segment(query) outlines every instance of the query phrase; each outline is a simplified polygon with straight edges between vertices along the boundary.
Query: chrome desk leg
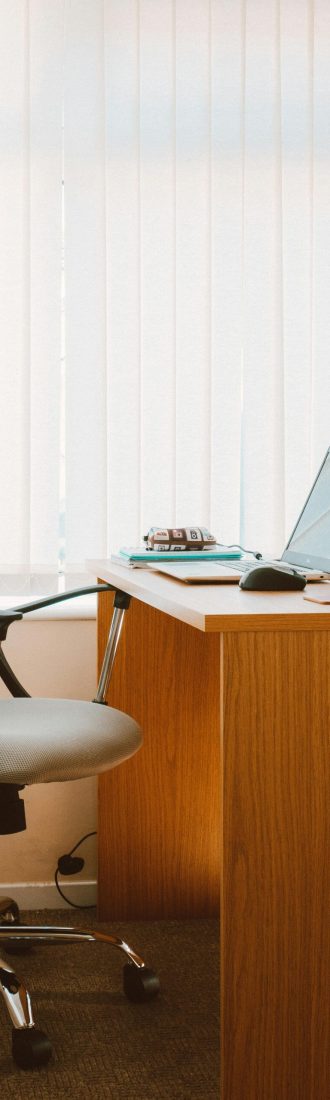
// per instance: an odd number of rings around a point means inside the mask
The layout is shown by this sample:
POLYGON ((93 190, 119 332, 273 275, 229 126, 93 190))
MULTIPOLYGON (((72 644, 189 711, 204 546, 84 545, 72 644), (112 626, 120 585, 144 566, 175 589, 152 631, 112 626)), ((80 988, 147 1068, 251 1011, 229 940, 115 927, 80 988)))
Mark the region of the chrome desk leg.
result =
POLYGON ((116 591, 114 601, 114 608, 106 647, 96 695, 93 701, 96 703, 105 704, 107 692, 113 667, 120 636, 123 624, 124 615, 130 604, 130 597, 125 593, 116 591))

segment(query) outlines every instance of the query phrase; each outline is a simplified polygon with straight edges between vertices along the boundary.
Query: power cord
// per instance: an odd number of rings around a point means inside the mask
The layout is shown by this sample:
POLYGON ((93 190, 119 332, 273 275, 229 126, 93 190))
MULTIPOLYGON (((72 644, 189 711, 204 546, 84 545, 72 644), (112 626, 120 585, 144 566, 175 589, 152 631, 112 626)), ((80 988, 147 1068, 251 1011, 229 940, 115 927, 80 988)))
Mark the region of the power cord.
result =
POLYGON ((58 865, 56 869, 54 879, 56 887, 61 897, 69 904, 73 907, 80 909, 90 909, 95 907, 92 905, 79 905, 67 897, 63 892, 58 882, 58 875, 74 875, 78 873, 82 870, 85 860, 81 857, 73 857, 73 854, 85 840, 92 836, 97 835, 96 830, 84 835, 71 850, 58 858, 58 865))
POLYGON ((243 553, 250 554, 254 556, 258 560, 262 559, 262 553, 258 551, 248 549, 237 543, 233 544, 224 544, 218 543, 217 545, 230 549, 238 549, 243 551, 243 553))

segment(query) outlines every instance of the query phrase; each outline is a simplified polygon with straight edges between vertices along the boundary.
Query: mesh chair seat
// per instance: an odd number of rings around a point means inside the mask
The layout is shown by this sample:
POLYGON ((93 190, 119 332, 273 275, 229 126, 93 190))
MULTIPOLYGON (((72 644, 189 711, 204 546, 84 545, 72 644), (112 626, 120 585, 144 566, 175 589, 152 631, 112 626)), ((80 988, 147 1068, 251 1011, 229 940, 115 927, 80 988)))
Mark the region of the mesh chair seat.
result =
POLYGON ((39 698, 13 698, 0 701, 0 782, 25 785, 78 779, 105 771, 117 765, 135 753, 142 743, 141 731, 137 723, 129 716, 113 708, 79 700, 39 698))
MULTIPOLYGON (((0 612, 0 676, 13 698, 0 700, 0 834, 5 836, 22 832, 26 826, 23 800, 20 796, 20 788, 31 784, 57 782, 82 778, 108 770, 135 754, 142 742, 141 730, 133 718, 122 712, 106 705, 106 697, 124 615, 130 605, 130 597, 122 591, 103 583, 40 599, 12 610, 0 612), (114 590, 113 613, 96 695, 94 702, 66 699, 31 698, 20 683, 2 651, 1 642, 5 640, 9 626, 29 612, 79 595, 114 590)), ((26 925, 21 923, 18 906, 13 899, 5 897, 0 900, 0 938, 7 954, 16 952, 32 943, 68 943, 101 941, 120 949, 124 953, 123 984, 125 994, 133 1003, 152 1000, 159 992, 158 976, 129 945, 119 937, 85 929, 54 926, 26 925)), ((0 991, 12 1022, 12 1049, 14 1061, 23 1070, 44 1066, 51 1056, 52 1048, 47 1035, 35 1026, 30 995, 6 960, 0 958, 0 991)), ((65 857, 72 856, 79 844, 65 857)))

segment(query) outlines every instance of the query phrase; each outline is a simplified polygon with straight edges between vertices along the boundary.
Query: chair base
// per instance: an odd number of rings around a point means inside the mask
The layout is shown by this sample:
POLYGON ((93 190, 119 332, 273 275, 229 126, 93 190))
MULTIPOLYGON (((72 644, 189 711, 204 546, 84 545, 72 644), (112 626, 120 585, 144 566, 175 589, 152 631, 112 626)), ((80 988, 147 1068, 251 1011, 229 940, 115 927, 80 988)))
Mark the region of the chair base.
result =
MULTIPOLYGON (((143 1003, 155 998, 159 992, 160 986, 159 979, 153 970, 145 966, 143 959, 122 939, 94 930, 81 929, 70 926, 26 925, 20 923, 19 908, 11 898, 2 898, 0 902, 0 942, 6 951, 17 948, 19 952, 34 944, 40 946, 59 943, 70 944, 86 942, 105 942, 123 952, 127 960, 123 968, 123 987, 126 997, 133 1002, 143 1003)), ((0 958, 0 989, 13 1025, 13 1057, 20 1068, 27 1069, 47 1063, 51 1055, 51 1045, 46 1035, 35 1029, 30 996, 25 987, 14 971, 4 959, 0 958)))

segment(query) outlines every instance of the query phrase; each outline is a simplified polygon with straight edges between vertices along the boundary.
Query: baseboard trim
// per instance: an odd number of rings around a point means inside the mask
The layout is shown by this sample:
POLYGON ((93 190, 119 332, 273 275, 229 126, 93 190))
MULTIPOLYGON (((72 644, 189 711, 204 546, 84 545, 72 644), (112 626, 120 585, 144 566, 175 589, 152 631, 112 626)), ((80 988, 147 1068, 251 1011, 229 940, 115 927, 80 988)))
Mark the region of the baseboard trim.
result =
MULTIPOLYGON (((65 902, 60 895, 54 882, 44 883, 0 883, 0 896, 13 897, 21 910, 63 909, 67 910, 71 908, 70 904, 65 902)), ((97 901, 97 884, 94 880, 78 882, 65 879, 60 884, 63 891, 77 906, 96 905, 97 901)))

